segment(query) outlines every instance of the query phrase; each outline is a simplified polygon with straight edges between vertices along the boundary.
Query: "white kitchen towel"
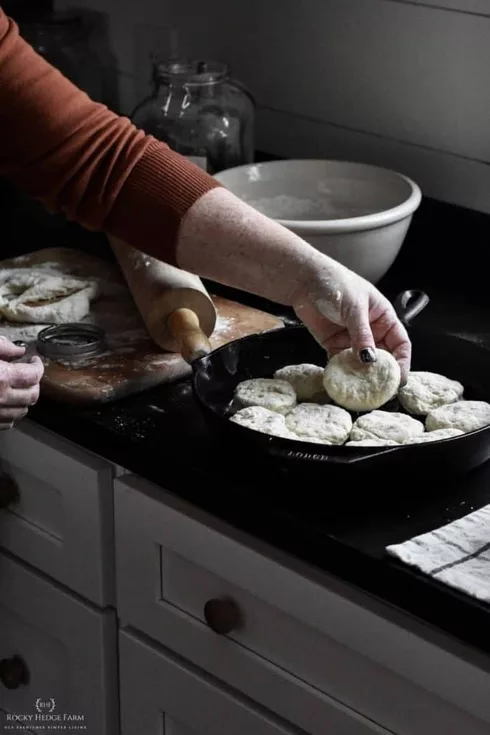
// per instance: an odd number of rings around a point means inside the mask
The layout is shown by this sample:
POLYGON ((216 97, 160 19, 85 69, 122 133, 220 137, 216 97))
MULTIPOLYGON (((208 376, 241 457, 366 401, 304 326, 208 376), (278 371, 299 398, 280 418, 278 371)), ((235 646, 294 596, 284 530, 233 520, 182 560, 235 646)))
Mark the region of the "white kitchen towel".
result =
POLYGON ((413 538, 405 542, 386 547, 387 552, 407 564, 416 567, 423 572, 433 578, 485 602, 490 602, 490 504, 481 509, 438 529, 413 538))

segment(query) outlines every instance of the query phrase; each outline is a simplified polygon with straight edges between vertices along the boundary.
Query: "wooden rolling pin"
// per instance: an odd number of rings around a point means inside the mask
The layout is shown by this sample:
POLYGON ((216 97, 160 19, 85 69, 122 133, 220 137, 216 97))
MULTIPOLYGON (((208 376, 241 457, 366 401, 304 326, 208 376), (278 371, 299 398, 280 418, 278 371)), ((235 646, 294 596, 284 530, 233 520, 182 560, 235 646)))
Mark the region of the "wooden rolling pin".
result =
POLYGON ((215 307, 201 280, 196 276, 143 254, 120 240, 110 237, 109 241, 123 272, 129 288, 150 336, 163 349, 174 352, 180 352, 185 360, 189 362, 208 353, 211 349, 208 339, 215 327, 217 316, 215 307))

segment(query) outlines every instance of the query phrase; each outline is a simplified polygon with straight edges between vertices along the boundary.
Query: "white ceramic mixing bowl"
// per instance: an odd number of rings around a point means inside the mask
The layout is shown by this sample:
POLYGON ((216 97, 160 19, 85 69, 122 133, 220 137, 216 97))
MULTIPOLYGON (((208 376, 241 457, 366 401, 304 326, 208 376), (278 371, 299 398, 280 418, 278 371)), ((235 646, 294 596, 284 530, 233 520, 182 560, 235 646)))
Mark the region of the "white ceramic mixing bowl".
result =
POLYGON ((325 160, 283 160, 242 166, 220 172, 214 177, 238 197, 299 235, 320 251, 334 258, 373 283, 379 281, 396 259, 413 216, 421 201, 421 192, 416 183, 399 173, 367 164, 325 160))

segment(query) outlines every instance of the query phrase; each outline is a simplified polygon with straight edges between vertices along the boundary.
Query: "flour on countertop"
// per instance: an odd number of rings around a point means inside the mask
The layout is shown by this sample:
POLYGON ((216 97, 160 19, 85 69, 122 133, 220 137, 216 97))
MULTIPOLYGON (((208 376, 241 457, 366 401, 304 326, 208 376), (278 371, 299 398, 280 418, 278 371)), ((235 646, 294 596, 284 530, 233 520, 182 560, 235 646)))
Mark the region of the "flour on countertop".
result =
POLYGON ((231 329, 232 329, 236 320, 232 317, 226 317, 218 316, 216 322, 215 327, 213 332, 213 336, 219 336, 227 333, 231 329))

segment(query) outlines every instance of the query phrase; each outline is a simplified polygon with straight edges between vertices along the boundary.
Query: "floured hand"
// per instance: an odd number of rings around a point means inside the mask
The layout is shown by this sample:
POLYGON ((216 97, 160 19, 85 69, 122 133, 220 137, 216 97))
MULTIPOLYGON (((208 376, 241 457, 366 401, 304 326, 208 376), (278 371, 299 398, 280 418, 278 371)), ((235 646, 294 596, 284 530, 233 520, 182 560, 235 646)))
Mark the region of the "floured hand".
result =
POLYGON ((20 420, 27 414, 28 408, 37 402, 39 395, 39 386, 44 370, 43 364, 39 357, 35 356, 27 363, 18 363, 10 361, 21 358, 25 351, 24 347, 18 347, 4 337, 0 335, 0 430, 10 429, 16 421, 20 420))
POLYGON ((297 314, 330 356, 350 347, 359 355, 359 359, 364 362, 374 362, 376 358, 374 348, 379 347, 393 354, 401 369, 402 383, 406 380, 410 368, 411 352, 411 345, 407 332, 399 320, 392 305, 371 283, 339 264, 327 259, 324 267, 319 257, 307 283, 299 289, 295 296, 293 305, 297 314))

